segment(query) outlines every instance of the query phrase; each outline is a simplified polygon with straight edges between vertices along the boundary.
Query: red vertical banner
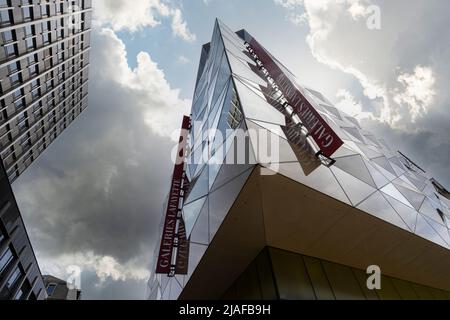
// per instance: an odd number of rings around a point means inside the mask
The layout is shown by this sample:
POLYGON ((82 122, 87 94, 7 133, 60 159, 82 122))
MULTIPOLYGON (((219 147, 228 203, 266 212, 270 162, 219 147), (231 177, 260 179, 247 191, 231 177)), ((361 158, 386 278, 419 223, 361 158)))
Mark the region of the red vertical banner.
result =
POLYGON ((189 250, 189 239, 187 239, 187 235, 184 220, 180 219, 178 227, 178 239, 177 254, 176 261, 175 274, 182 275, 188 275, 189 250))
POLYGON ((190 123, 190 118, 186 116, 183 119, 182 128, 178 148, 177 159, 175 159, 175 164, 172 179, 171 187, 168 200, 167 208, 162 235, 156 270, 156 274, 170 274, 172 270, 174 245, 177 228, 177 222, 180 216, 180 204, 182 196, 182 191, 185 160, 188 134, 190 123))
POLYGON ((259 43, 255 39, 251 39, 248 44, 259 59, 276 84, 279 90, 282 92, 288 103, 293 109, 295 113, 301 120, 303 125, 307 128, 309 133, 325 156, 329 157, 343 145, 343 142, 319 113, 285 73, 277 63, 259 43))

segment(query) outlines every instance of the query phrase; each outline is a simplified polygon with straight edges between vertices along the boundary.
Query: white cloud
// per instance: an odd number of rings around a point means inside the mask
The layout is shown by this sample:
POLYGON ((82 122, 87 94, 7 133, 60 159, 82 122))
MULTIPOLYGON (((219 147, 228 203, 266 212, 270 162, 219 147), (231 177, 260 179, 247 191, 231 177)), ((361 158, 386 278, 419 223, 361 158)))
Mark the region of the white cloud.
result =
POLYGON ((108 49, 104 51, 107 66, 98 69, 101 72, 106 72, 101 77, 110 81, 112 80, 124 88, 130 90, 130 95, 135 103, 140 105, 147 110, 144 115, 145 123, 157 134, 162 136, 171 137, 174 130, 178 129, 183 115, 188 113, 190 104, 190 100, 183 100, 179 98, 180 93, 178 89, 172 89, 166 79, 164 73, 146 52, 140 52, 137 57, 137 66, 134 70, 128 66, 126 49, 124 44, 111 29, 103 28, 99 33, 102 37, 109 38, 108 49))
POLYGON ((182 14, 180 9, 176 8, 176 9, 171 9, 170 14, 172 18, 172 22, 171 24, 173 33, 178 36, 187 41, 192 42, 196 40, 196 36, 190 32, 187 26, 187 24, 183 19, 182 14))
POLYGON ((140 265, 137 261, 131 260, 124 264, 119 263, 114 257, 97 255, 90 251, 88 252, 80 252, 68 254, 63 254, 57 257, 52 257, 48 259, 41 257, 39 260, 42 273, 52 275, 62 279, 68 279, 73 273, 73 266, 81 272, 80 276, 82 277, 84 272, 94 271, 99 279, 100 283, 98 285, 110 279, 114 281, 140 280, 144 281, 148 279, 150 274, 148 270, 140 265))
MULTIPOLYGON (((431 70, 435 70, 432 65, 436 61, 430 61, 430 57, 438 44, 435 39, 427 43, 413 42, 413 37, 420 33, 424 39, 433 39, 435 31, 425 23, 430 20, 426 13, 425 7, 447 6, 439 1, 430 3, 403 1, 376 3, 370 0, 273 0, 277 4, 287 9, 288 18, 300 15, 306 19, 309 29, 309 33, 306 40, 316 60, 333 68, 354 76, 359 82, 363 90, 363 94, 372 101, 372 113, 375 118, 392 126, 406 128, 410 127, 428 112, 433 103, 435 79, 436 77, 431 70), (380 15, 381 30, 372 29, 367 26, 375 7, 379 9, 380 15), (415 33, 410 30, 412 25, 417 25, 420 31, 415 33), (422 57, 413 57, 414 54, 418 55, 418 45, 422 51, 422 57), (413 13, 424 12, 423 16, 413 13)), ((446 8, 440 8, 443 13, 446 8)))
POLYGON ((360 18, 366 17, 368 14, 367 8, 358 1, 356 1, 352 3, 348 9, 348 12, 351 14, 352 18, 356 20, 360 18))
POLYGON ((189 64, 191 62, 189 58, 185 57, 184 55, 180 55, 178 58, 178 62, 181 64, 189 64))
POLYGON ((170 2, 159 0, 135 0, 131 1, 123 0, 93 0, 94 14, 94 23, 98 26, 106 26, 111 28, 115 31, 126 30, 134 32, 147 27, 154 27, 161 24, 160 18, 166 18, 171 20, 171 26, 173 35, 178 37, 186 41, 191 42, 196 40, 196 36, 189 31, 187 24, 184 20, 180 9, 176 7, 170 2))
POLYGON ((341 89, 337 92, 336 96, 340 101, 334 105, 344 112, 358 119, 362 119, 370 117, 372 113, 364 112, 360 101, 356 101, 355 97, 347 90, 341 89))
POLYGON ((289 21, 290 21, 296 25, 301 25, 305 23, 307 23, 308 18, 306 13, 300 11, 302 6, 303 6, 303 0, 274 0, 276 4, 277 4, 289 10, 291 12, 289 12, 287 17, 289 21))
POLYGON ((418 117, 427 112, 429 107, 433 104, 436 93, 434 89, 435 79, 432 70, 428 67, 416 66, 413 74, 404 73, 398 76, 398 80, 404 87, 404 91, 396 91, 398 92, 394 97, 394 101, 400 104, 408 105, 413 120, 416 120, 418 117))

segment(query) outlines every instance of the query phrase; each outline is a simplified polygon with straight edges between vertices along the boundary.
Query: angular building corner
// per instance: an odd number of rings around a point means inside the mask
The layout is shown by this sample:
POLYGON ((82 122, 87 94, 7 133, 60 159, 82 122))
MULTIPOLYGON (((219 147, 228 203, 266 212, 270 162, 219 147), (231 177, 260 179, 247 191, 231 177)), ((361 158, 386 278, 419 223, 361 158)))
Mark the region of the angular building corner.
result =
POLYGON ((20 174, 75 120, 87 106, 90 38, 92 6, 91 0, 0 0, 0 156, 2 164, 0 175, 1 180, 0 211, 1 247, 0 299, 43 299, 47 297, 41 275, 22 220, 9 184, 15 181, 20 174))
POLYGON ((3 165, 0 162, 0 300, 41 300, 47 297, 41 273, 23 221, 20 213, 3 165))
POLYGON ((217 20, 211 42, 203 46, 185 147, 180 142, 180 156, 184 157, 184 173, 172 182, 179 187, 169 195, 161 228, 161 241, 155 250, 152 275, 148 283, 149 299, 171 300, 182 299, 450 299, 450 196, 446 189, 406 156, 393 150, 383 141, 361 127, 357 120, 336 108, 320 93, 302 86, 291 72, 244 30, 234 32, 217 20), (367 285, 369 266, 378 266, 381 270, 381 289, 374 290, 367 285))

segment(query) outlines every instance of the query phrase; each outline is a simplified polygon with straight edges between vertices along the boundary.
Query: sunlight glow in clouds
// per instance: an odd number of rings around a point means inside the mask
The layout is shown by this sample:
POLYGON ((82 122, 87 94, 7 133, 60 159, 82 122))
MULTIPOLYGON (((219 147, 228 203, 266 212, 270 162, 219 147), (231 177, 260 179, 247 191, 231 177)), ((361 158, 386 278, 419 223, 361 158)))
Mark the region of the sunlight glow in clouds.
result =
POLYGON ((123 0, 93 0, 94 14, 94 23, 101 26, 110 26, 114 31, 127 30, 131 32, 135 32, 146 27, 154 27, 160 24, 159 18, 166 18, 171 19, 171 27, 173 35, 191 43, 196 40, 196 35, 190 32, 184 20, 180 9, 174 6, 169 2, 161 0, 135 0, 131 1, 123 0))
MULTIPOLYGON (((401 48, 403 34, 416 22, 417 16, 412 14, 396 15, 396 7, 402 5, 388 3, 382 8, 376 7, 380 14, 381 30, 371 30, 368 26, 370 8, 374 8, 377 3, 367 0, 272 0, 277 4, 286 9, 288 20, 297 25, 306 24, 309 28, 309 33, 306 40, 316 60, 332 68, 354 76, 359 82, 366 97, 373 101, 373 118, 386 123, 393 127, 407 127, 425 115, 434 101, 435 91, 435 77, 431 66, 415 64, 407 69, 399 67, 400 55, 405 63, 407 58, 401 48)), ((410 12, 420 12, 422 3, 416 4, 417 8, 411 8, 410 12)))
POLYGON ((119 263, 116 259, 110 256, 98 256, 91 251, 89 252, 81 252, 73 254, 63 254, 56 259, 57 263, 56 264, 53 256, 50 261, 46 261, 46 259, 40 259, 43 274, 50 274, 63 279, 67 279, 71 274, 70 270, 73 265, 79 268, 81 272, 86 271, 94 271, 98 277, 100 282, 96 285, 100 285, 109 278, 115 281, 125 281, 130 279, 137 280, 147 280, 150 274, 148 270, 139 265, 134 261, 130 261, 124 264, 119 263))
POLYGON ((354 96, 347 90, 341 89, 337 91, 336 97, 340 99, 340 100, 335 106, 344 112, 360 120, 362 119, 371 117, 371 113, 362 111, 362 106, 360 102, 356 100, 354 96))
POLYGON ((413 74, 404 73, 399 76, 398 80, 404 87, 404 91, 395 95, 394 100, 399 104, 404 104, 409 107, 413 120, 416 120, 422 114, 427 112, 428 107, 433 103, 436 92, 434 91, 435 79, 432 71, 429 67, 416 66, 413 74))

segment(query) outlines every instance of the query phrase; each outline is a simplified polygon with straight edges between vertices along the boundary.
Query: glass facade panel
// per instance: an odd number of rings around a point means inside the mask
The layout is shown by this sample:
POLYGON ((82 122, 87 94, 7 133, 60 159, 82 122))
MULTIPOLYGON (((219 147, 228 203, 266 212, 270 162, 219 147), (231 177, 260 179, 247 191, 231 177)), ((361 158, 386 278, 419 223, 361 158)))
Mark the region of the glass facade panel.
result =
POLYGON ((189 257, 188 274, 186 277, 186 282, 188 281, 197 267, 207 248, 207 246, 194 243, 190 243, 189 257))
POLYGON ((221 299, 234 300, 259 299, 291 299, 352 300, 396 300, 437 299, 450 300, 450 293, 445 291, 424 286, 395 278, 385 276, 381 276, 381 290, 372 290, 367 288, 367 280, 369 276, 365 271, 327 261, 269 247, 264 249, 223 294, 221 299))
POLYGON ((250 265, 237 281, 236 284, 236 290, 240 298, 240 299, 251 300, 261 300, 262 297, 256 265, 253 261, 250 265))
POLYGON ((411 283, 409 283, 405 281, 397 279, 392 279, 392 282, 401 299, 406 300, 418 300, 419 298, 415 292, 411 283))
POLYGON ((425 198, 425 195, 421 194, 402 186, 397 184, 396 187, 403 195, 413 206, 416 210, 419 210, 425 198))
POLYGON ((331 170, 340 184, 353 205, 357 205, 367 198, 377 190, 375 188, 347 173, 341 170, 336 167, 332 167, 331 170))
POLYGON ((320 260, 314 258, 308 257, 304 257, 304 261, 314 289, 317 299, 322 300, 334 300, 335 298, 329 282, 321 263, 320 260))
POLYGON ((186 231, 188 236, 190 235, 195 223, 197 220, 201 210, 205 204, 207 197, 204 197, 184 206, 183 211, 183 216, 185 223, 186 231))
POLYGON ((209 197, 210 201, 209 203, 210 215, 210 239, 212 240, 227 214, 234 203, 248 178, 252 170, 248 170, 235 178, 231 181, 220 188, 211 193, 209 197))
POLYGON ((411 231, 414 231, 415 229, 417 217, 417 212, 413 209, 405 205, 399 201, 390 196, 386 194, 382 194, 390 204, 408 226, 411 231))
POLYGON ((377 191, 359 205, 358 208, 370 213, 374 216, 397 226, 405 230, 409 230, 408 226, 405 223, 392 207, 391 207, 387 201, 380 192, 377 191))
POLYGON ((279 295, 280 299, 285 300, 314 300, 316 298, 310 279, 305 267, 301 256, 289 252, 276 249, 270 249, 270 257, 271 257, 276 281, 278 285, 279 295))
POLYGON ((209 190, 209 170, 208 166, 204 166, 200 175, 195 179, 191 182, 191 189, 188 196, 186 200, 186 204, 188 204, 200 198, 206 196, 209 190))
POLYGON ((209 201, 206 201, 193 228, 191 235, 190 241, 196 243, 207 245, 209 244, 209 201))
POLYGON ((420 236, 424 238, 434 242, 444 247, 448 248, 448 245, 438 234, 425 219, 421 214, 417 214, 417 219, 415 233, 420 236))
POLYGON ((266 300, 273 300, 277 299, 278 295, 276 285, 274 280, 274 276, 272 268, 272 265, 269 254, 268 249, 264 249, 258 256, 255 262, 258 275, 261 292, 261 299, 266 300))
POLYGON ((367 286, 367 281, 368 277, 367 273, 362 270, 356 269, 353 268, 352 270, 355 277, 358 282, 361 289, 363 293, 367 300, 379 300, 379 298, 376 290, 370 290, 367 286))
POLYGON ((402 298, 401 297, 397 291, 390 277, 382 276, 381 279, 381 290, 378 290, 377 293, 379 296, 381 300, 399 300, 402 298))
POLYGON ((338 159, 335 165, 337 167, 362 181, 363 181, 367 184, 372 186, 372 187, 376 188, 375 182, 373 180, 360 154, 355 156, 351 156, 338 159))
POLYGON ((239 98, 243 109, 244 115, 246 118, 258 120, 281 125, 286 125, 284 116, 272 106, 268 103, 265 100, 262 96, 259 96, 240 81, 238 80, 233 83, 235 83, 239 98))
POLYGON ((345 266, 339 265, 324 261, 322 264, 329 280, 334 293, 337 300, 359 300, 366 299, 354 274, 353 273, 351 268, 345 266))

